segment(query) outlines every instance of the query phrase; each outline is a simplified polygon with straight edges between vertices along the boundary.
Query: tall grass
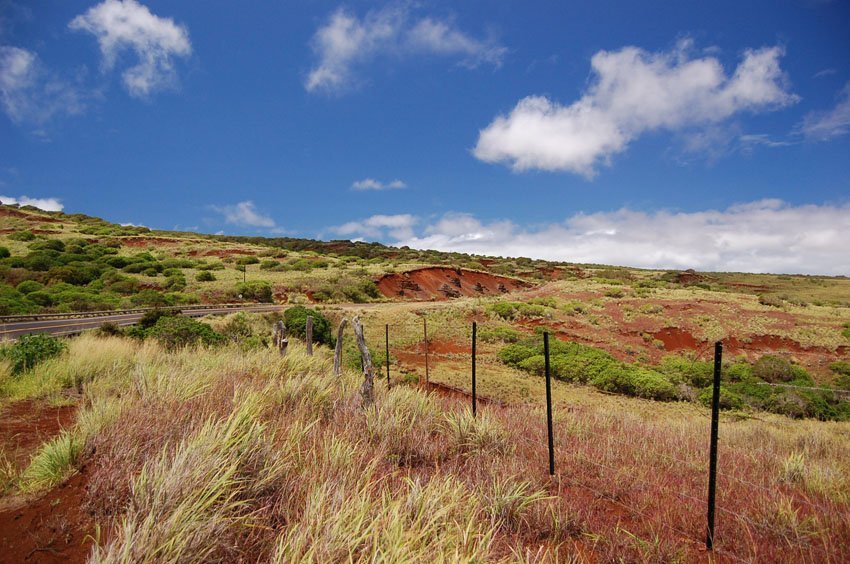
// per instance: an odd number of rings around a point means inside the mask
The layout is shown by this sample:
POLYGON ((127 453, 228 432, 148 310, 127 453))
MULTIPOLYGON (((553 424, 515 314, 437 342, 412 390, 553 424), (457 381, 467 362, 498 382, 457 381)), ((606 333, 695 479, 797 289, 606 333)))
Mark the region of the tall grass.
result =
MULTIPOLYGON (((338 379, 331 376, 330 351, 320 346, 311 358, 296 341, 283 359, 275 350, 234 346, 166 351, 153 344, 93 339, 80 341, 89 348, 104 347, 89 359, 75 358, 92 352, 72 341, 67 360, 75 369, 59 367, 22 376, 49 383, 82 381, 81 407, 75 424, 40 450, 19 483, 30 489, 48 487, 85 463, 86 507, 111 534, 93 552, 91 561, 264 561, 287 562, 340 561, 661 561, 702 559, 708 419, 704 410, 688 405, 664 404, 599 394, 555 385, 556 478, 547 476, 545 416, 539 405, 483 406, 473 419, 466 403, 400 385, 378 385, 376 403, 364 410, 357 397, 361 375, 348 370, 338 379)), ((850 508, 846 494, 850 468, 847 424, 792 421, 771 415, 759 420, 722 416, 717 546, 743 560, 839 561, 850 548, 850 508)))

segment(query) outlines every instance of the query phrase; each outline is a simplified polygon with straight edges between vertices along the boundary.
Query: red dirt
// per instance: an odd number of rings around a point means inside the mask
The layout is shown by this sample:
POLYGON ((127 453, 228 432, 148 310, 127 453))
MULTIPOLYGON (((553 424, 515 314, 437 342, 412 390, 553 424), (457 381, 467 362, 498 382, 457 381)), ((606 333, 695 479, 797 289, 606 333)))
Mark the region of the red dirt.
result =
POLYGON ((255 255, 255 252, 239 249, 225 249, 223 250, 214 250, 202 251, 194 250, 189 252, 188 255, 193 257, 202 256, 210 257, 213 256, 223 258, 238 255, 255 255))
MULTIPOLYGON (((34 234, 57 234, 62 232, 54 230, 38 229, 27 229, 34 234)), ((5 234, 10 234, 19 231, 19 229, 9 228, 3 228, 5 229, 0 229, 0 233, 5 234)))
POLYGON ((0 447, 17 469, 22 469, 27 463, 30 457, 39 446, 51 438, 59 434, 62 429, 69 428, 73 423, 76 409, 74 405, 56 407, 34 400, 25 400, 9 405, 0 412, 0 447))
POLYGON ((125 246, 130 247, 146 247, 152 245, 176 245, 185 241, 171 238, 153 237, 123 237, 118 240, 125 246))
POLYGON ((653 337, 663 342, 665 349, 669 351, 680 350, 696 350, 702 345, 688 331, 675 327, 667 327, 653 334, 653 337))
POLYGON ((464 296, 498 295, 530 286, 526 281, 476 271, 438 267, 429 267, 401 273, 387 274, 377 282, 378 288, 385 297, 399 297, 418 300, 443 300, 464 296))
POLYGON ((27 213, 8 207, 0 207, 0 217, 13 217, 25 219, 31 221, 47 223, 60 223, 61 220, 47 216, 45 216, 27 213))
MULTIPOLYGON (((0 562, 84 562, 90 550, 95 533, 94 520, 83 510, 88 479, 85 469, 38 499, 16 496, 0 499, 0 562)), ((22 469, 39 446, 73 424, 76 406, 54 407, 40 401, 24 400, 6 407, 0 415, 0 446, 18 470, 22 469)))
POLYGON ((85 467, 80 472, 42 497, 18 507, 0 510, 0 563, 25 562, 85 562, 97 533, 93 518, 84 509, 88 477, 85 467))

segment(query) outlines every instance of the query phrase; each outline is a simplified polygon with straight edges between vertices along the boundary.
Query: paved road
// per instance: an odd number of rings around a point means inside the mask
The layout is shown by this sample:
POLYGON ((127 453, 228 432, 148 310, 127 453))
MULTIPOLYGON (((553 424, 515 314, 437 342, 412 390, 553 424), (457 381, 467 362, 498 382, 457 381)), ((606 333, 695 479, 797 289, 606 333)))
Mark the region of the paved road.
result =
MULTIPOLYGON (((143 313, 135 313, 131 314, 102 315, 90 318, 61 319, 19 322, 0 324, 0 340, 11 340, 28 333, 48 333, 54 335, 65 335, 78 333, 87 329, 95 329, 106 323, 112 323, 118 325, 131 325, 135 323, 142 317, 143 313)), ((185 316, 198 317, 211 314, 231 313, 236 311, 267 312, 282 310, 284 306, 276 305, 247 305, 249 306, 197 310, 187 309, 182 312, 185 316)))

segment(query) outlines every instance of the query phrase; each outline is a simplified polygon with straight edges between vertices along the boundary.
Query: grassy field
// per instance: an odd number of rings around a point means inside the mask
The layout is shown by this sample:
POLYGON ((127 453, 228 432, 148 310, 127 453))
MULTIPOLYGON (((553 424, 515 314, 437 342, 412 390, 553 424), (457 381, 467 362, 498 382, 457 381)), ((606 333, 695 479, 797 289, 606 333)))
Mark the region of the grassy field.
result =
MULTIPOLYGON (((458 561, 688 561, 709 559, 700 547, 704 536, 708 425, 707 410, 688 404, 668 404, 607 395, 585 388, 555 382, 556 476, 547 476, 541 379, 514 371, 495 378, 495 361, 481 365, 482 393, 508 401, 509 406, 483 405, 478 419, 471 418, 467 402, 422 391, 395 379, 392 389, 379 381, 374 407, 361 406, 358 371, 347 369, 339 379, 331 374, 330 350, 320 346, 310 358, 299 341, 292 340, 286 358, 267 348, 228 344, 214 348, 166 350, 155 341, 86 335, 70 340, 67 351, 19 375, 2 374, 3 411, 25 400, 76 406, 74 423, 36 448, 24 468, 4 467, 5 504, 23 512, 39 498, 70 487, 80 489, 80 526, 90 535, 76 558, 99 562, 150 559, 158 560, 391 561, 432 559, 458 561)), ((840 560, 850 547, 849 424, 731 415, 722 418, 717 543, 720 557, 750 560, 840 560)), ((432 379, 463 386, 464 362, 448 354, 434 359, 432 379)), ((58 552, 67 550, 61 541, 43 539, 34 531, 36 540, 58 552)), ((451 322, 432 317, 435 331, 451 322)))

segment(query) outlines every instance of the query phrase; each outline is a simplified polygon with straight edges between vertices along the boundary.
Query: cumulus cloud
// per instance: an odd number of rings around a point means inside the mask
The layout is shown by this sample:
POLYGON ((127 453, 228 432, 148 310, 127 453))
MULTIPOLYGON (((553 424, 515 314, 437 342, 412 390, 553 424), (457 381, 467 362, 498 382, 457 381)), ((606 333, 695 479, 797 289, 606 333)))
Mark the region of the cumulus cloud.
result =
POLYGON ((145 6, 134 0, 106 0, 91 8, 85 13, 74 18, 68 25, 71 30, 89 32, 97 38, 102 56, 104 70, 111 70, 115 65, 119 55, 128 49, 138 57, 138 64, 124 70, 122 76, 125 87, 132 96, 144 98, 156 91, 172 87, 176 84, 177 77, 174 65, 174 58, 190 56, 192 49, 186 27, 175 23, 172 18, 165 18, 155 15, 145 6))
POLYGON ((403 189, 407 187, 406 183, 398 179, 388 182, 379 181, 372 178, 364 178, 364 179, 356 181, 352 184, 351 188, 358 191, 364 191, 371 190, 378 191, 396 189, 403 189))
POLYGON ((411 214, 383 215, 378 214, 361 221, 354 221, 330 228, 331 233, 350 238, 355 235, 357 239, 367 238, 378 239, 388 236, 398 240, 402 239, 413 238, 414 234, 413 228, 419 221, 417 217, 411 214))
POLYGON ((327 22, 317 30, 311 41, 312 47, 318 58, 318 62, 310 71, 305 82, 305 87, 309 92, 320 91, 332 92, 345 90, 355 82, 354 68, 381 56, 397 58, 418 55, 437 55, 457 58, 462 66, 473 67, 483 64, 500 65, 506 50, 491 39, 477 39, 458 29, 453 22, 428 17, 415 18, 406 7, 395 6, 369 12, 362 18, 342 8, 332 13, 327 22))
POLYGON ((806 139, 813 141, 827 141, 846 134, 850 131, 850 83, 847 83, 841 92, 836 106, 831 110, 823 112, 811 112, 806 115, 798 128, 806 139))
POLYGON ((46 69, 34 52, 14 46, 0 46, 0 102, 5 112, 12 121, 18 124, 25 123, 41 124, 58 115, 65 114, 71 115, 81 113, 85 107, 81 93, 74 85, 61 79, 46 69))
POLYGON ((8 205, 33 206, 46 211, 63 211, 64 206, 58 198, 51 197, 47 198, 31 198, 25 195, 23 196, 15 197, 0 195, 0 203, 8 205))
POLYGON ((211 209, 219 213, 223 216, 225 223, 242 227, 263 228, 274 230, 280 229, 271 217, 258 211, 253 201, 247 200, 233 205, 217 206, 211 206, 211 209))
POLYGON ((630 143, 644 133, 656 130, 682 131, 717 124, 740 112, 776 109, 796 102, 798 98, 787 91, 785 77, 778 62, 784 51, 778 46, 745 51, 742 60, 730 77, 714 56, 691 57, 691 41, 682 41, 670 52, 651 53, 637 47, 626 47, 616 51, 600 51, 591 58, 592 80, 584 95, 570 105, 563 105, 544 96, 529 96, 519 101, 508 115, 499 116, 481 131, 473 153, 484 162, 509 164, 515 171, 534 169, 572 172, 592 178, 599 164, 610 164, 613 156, 626 150, 630 143))
POLYGON ((619 265, 650 268, 692 268, 712 271, 729 271, 850 275, 850 256, 847 252, 846 235, 850 230, 850 205, 791 205, 775 199, 767 199, 716 210, 689 212, 656 211, 650 212, 621 209, 616 211, 574 215, 561 222, 530 228, 521 226, 509 220, 485 222, 470 214, 450 213, 418 230, 419 234, 404 236, 417 225, 416 218, 410 215, 374 216, 363 222, 353 222, 335 229, 339 235, 357 235, 375 239, 390 237, 397 246, 500 256, 519 256, 551 260, 619 265), (388 216, 400 227, 395 230, 383 229, 388 216))

